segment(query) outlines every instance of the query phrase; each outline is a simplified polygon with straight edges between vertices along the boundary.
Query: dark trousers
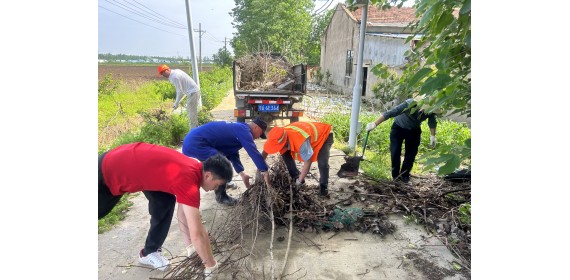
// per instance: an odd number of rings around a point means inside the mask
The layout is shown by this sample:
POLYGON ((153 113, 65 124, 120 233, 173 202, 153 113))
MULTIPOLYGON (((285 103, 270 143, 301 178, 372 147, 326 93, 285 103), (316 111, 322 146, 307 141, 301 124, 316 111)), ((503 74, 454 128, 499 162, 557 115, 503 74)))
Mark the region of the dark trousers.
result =
MULTIPOLYGON (((149 230, 145 244, 143 254, 146 255, 157 251, 163 244, 169 231, 174 212, 176 199, 174 195, 168 193, 157 191, 142 191, 149 202, 148 210, 151 217, 149 230)), ((99 156, 98 165, 98 175, 99 179, 98 194, 98 219, 105 217, 115 206, 119 202, 122 195, 113 196, 108 187, 105 183, 101 168, 103 158, 106 153, 99 156)))
MULTIPOLYGON (((330 167, 329 164, 330 150, 334 141, 334 136, 331 132, 321 148, 317 156, 317 160, 319 172, 320 173, 319 184, 322 187, 328 187, 329 171, 330 167)), ((282 157, 284 161, 290 175, 293 179, 297 179, 300 173, 296 166, 295 161, 291 155, 291 154, 288 150, 282 157)))
POLYGON ((394 123, 391 128, 390 137, 390 150, 391 156, 392 176, 394 180, 399 177, 405 179, 409 179, 411 169, 412 169, 421 139, 421 128, 418 128, 410 130, 402 128, 394 123), (405 141, 405 151, 403 163, 400 170, 400 168, 402 143, 405 141))

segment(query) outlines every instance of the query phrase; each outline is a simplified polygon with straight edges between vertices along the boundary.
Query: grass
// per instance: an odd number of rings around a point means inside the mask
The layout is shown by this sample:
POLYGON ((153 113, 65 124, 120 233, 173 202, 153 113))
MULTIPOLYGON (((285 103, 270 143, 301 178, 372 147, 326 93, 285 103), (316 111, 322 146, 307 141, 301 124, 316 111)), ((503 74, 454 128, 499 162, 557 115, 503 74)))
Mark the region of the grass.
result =
POLYGON ((134 204, 129 201, 129 197, 139 195, 137 194, 126 194, 122 196, 119 202, 112 210, 112 211, 103 218, 98 221, 98 233, 100 234, 105 232, 111 229, 113 225, 117 224, 117 223, 125 218, 125 214, 129 208, 134 204))

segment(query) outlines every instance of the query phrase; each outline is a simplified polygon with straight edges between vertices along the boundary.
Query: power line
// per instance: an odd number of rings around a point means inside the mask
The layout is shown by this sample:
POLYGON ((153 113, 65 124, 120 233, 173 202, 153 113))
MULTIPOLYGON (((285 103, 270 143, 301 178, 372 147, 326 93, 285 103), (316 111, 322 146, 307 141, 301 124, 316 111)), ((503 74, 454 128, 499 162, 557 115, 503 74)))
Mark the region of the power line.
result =
POLYGON ((171 22, 178 25, 183 26, 186 28, 188 27, 184 24, 182 24, 164 16, 153 10, 149 8, 135 0, 132 0, 142 6, 148 10, 162 18, 171 22))
POLYGON ((156 29, 159 30, 172 34, 180 36, 186 36, 184 35, 178 34, 170 32, 166 30, 158 28, 159 27, 152 26, 134 19, 133 19, 129 17, 111 10, 102 6, 98 5, 99 7, 108 11, 114 13, 118 15, 134 21, 142 24, 156 29))
MULTIPOLYGON (((132 9, 133 8, 128 7, 122 3, 120 3, 114 0, 112 1, 118 3, 116 4, 108 0, 104 0, 106 1, 112 5, 116 6, 122 9, 132 13, 149 20, 171 27, 182 29, 188 29, 184 26, 182 27, 167 23, 163 20, 158 20, 150 17, 132 9)), ((131 3, 126 2, 129 4, 131 3)))
POLYGON ((322 8, 317 9, 313 14, 313 16, 321 13, 324 11, 326 11, 331 4, 332 4, 333 0, 326 0, 328 1, 323 4, 324 5, 320 7, 322 8), (328 2, 328 6, 327 4, 328 2), (325 6, 326 4, 326 8, 325 6))

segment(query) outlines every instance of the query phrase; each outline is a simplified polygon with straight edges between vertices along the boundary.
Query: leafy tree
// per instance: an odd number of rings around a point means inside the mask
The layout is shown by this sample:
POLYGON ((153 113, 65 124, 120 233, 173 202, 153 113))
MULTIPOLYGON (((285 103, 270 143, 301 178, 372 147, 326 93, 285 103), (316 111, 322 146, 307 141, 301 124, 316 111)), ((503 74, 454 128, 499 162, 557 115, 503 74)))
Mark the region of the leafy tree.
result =
MULTIPOLYGON (((406 54, 410 62, 398 82, 399 90, 408 96, 415 94, 423 95, 423 99, 418 101, 419 107, 429 112, 438 112, 471 116, 471 0, 417 0, 413 6, 416 10, 416 20, 409 25, 415 33, 408 38, 408 42, 417 34, 421 34, 422 38, 412 51, 406 54)), ((439 167, 438 174, 444 174, 451 173, 462 164, 470 165, 470 138, 461 145, 452 146, 438 145, 438 149, 425 154, 422 158, 427 159, 426 165, 439 167)), ((369 4, 388 9, 395 6, 401 7, 406 0, 369 0, 369 4)), ((355 0, 347 0, 348 5, 353 9, 355 0)))
POLYGON ((305 48, 305 52, 307 57, 307 65, 320 65, 320 57, 321 45, 320 40, 323 33, 326 29, 334 13, 335 9, 330 9, 323 13, 320 13, 312 17, 312 25, 313 27, 309 35, 309 39, 307 43, 305 48))
POLYGON ((303 61, 306 55, 305 47, 311 31, 311 18, 310 14, 314 6, 313 0, 235 0, 235 7, 230 14, 234 19, 232 24, 237 30, 231 44, 237 57, 256 52, 279 52, 294 64, 303 61))
POLYGON ((225 66, 231 66, 232 64, 233 58, 230 52, 225 48, 220 48, 216 54, 213 54, 213 62, 217 65, 224 67, 225 66))

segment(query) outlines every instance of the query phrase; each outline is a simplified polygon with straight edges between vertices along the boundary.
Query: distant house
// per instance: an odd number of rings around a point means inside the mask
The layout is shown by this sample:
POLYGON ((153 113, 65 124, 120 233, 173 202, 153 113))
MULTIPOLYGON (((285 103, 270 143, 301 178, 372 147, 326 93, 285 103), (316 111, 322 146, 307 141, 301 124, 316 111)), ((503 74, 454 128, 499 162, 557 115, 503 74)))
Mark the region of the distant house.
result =
MULTIPOLYGON (((399 73, 403 72, 402 68, 407 62, 404 54, 414 44, 418 37, 408 43, 405 41, 412 32, 407 25, 415 19, 415 8, 392 8, 384 11, 369 4, 368 9, 363 58, 363 81, 362 94, 363 98, 373 97, 372 86, 379 80, 370 70, 379 63, 388 65, 399 73)), ((330 73, 329 81, 331 89, 344 94, 352 94, 355 82, 357 61, 359 55, 358 50, 362 9, 359 8, 353 12, 349 11, 344 4, 339 3, 336 8, 327 28, 321 38, 321 52, 320 69, 325 78, 330 73)))

